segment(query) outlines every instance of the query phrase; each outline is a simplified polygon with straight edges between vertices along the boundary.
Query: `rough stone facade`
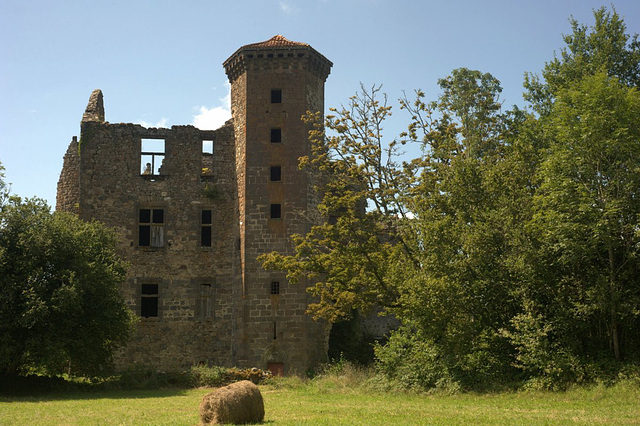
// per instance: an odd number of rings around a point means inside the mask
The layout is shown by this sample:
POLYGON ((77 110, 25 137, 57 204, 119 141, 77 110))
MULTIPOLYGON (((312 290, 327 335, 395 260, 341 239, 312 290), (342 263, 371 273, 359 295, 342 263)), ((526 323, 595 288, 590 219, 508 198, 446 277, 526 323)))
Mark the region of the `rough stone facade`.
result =
POLYGON ((117 357, 117 366, 124 367, 136 363, 173 371, 199 363, 261 367, 280 372, 301 372, 326 359, 328 325, 315 322, 305 313, 309 297, 304 284, 288 285, 283 274, 262 269, 257 256, 272 251, 291 252, 291 233, 306 233, 317 206, 311 190, 312 178, 298 168, 298 158, 309 153, 308 126, 299 119, 307 111, 324 111, 324 83, 333 64, 308 45, 276 36, 267 41, 241 47, 223 64, 231 83, 232 119, 216 131, 201 131, 190 125, 154 129, 132 124, 111 124, 105 121, 102 93, 94 90, 82 120, 80 140, 73 139, 67 151, 58 186, 57 209, 76 212, 85 220, 97 219, 116 229, 121 239, 121 254, 131 265, 126 282, 122 284, 122 292, 131 309, 141 317, 135 337, 117 357))

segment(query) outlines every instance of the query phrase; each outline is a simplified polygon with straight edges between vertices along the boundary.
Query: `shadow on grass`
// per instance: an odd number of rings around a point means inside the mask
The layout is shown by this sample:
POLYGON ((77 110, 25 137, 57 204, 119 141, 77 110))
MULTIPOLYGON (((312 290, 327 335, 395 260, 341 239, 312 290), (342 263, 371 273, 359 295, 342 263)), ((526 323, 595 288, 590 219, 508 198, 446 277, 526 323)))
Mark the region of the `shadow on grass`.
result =
POLYGON ((119 382, 85 383, 72 382, 59 377, 48 377, 32 375, 33 376, 0 376, 0 402, 35 401, 33 402, 61 400, 96 399, 130 399, 171 397, 185 395, 190 388, 184 386, 166 387, 151 386, 147 387, 124 387, 119 382))

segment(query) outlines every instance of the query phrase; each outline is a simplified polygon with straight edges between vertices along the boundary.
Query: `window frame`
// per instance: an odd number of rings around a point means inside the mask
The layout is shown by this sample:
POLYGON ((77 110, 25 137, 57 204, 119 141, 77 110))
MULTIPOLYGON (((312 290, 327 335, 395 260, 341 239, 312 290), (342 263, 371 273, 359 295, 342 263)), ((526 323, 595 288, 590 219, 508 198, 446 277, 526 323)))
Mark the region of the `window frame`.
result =
POLYGON ((140 286, 140 317, 145 319, 152 318, 156 318, 160 317, 160 311, 159 294, 160 286, 156 283, 142 283, 140 286), (145 313, 149 313, 149 309, 153 313, 145 316, 145 313))
POLYGON ((272 104, 281 104, 283 98, 282 93, 282 89, 277 89, 273 88, 275 89, 271 89, 270 102, 272 104))
POLYGON ((269 169, 269 181, 272 182, 281 182, 282 180, 282 167, 279 165, 271 165, 269 169), (274 177, 278 177, 275 180, 274 177))
POLYGON ((155 249, 165 247, 165 232, 166 216, 164 207, 142 207, 138 209, 137 223, 138 229, 138 247, 155 248, 155 249), (143 211, 148 211, 148 220, 144 222, 143 211))
POLYGON ((206 248, 208 247, 212 247, 213 237, 213 209, 200 209, 200 230, 201 228, 200 237, 200 247, 206 248), (208 234, 208 244, 205 244, 205 233, 208 234), (205 220, 205 212, 208 212, 208 224, 205 220))
POLYGON ((140 176, 151 177, 156 177, 166 175, 162 170, 166 156, 166 138, 151 138, 147 137, 145 138, 140 138, 140 176), (162 141, 162 151, 150 150, 145 150, 144 147, 145 141, 162 141), (145 157, 150 157, 152 161, 145 164, 145 157), (150 165, 150 168, 147 172, 147 165, 150 165), (158 161, 160 165, 157 165, 158 161))
POLYGON ((270 206, 270 219, 282 219, 282 204, 280 203, 271 203, 270 206))
POLYGON ((282 143, 282 128, 278 127, 276 128, 271 128, 270 131, 270 143, 282 143))

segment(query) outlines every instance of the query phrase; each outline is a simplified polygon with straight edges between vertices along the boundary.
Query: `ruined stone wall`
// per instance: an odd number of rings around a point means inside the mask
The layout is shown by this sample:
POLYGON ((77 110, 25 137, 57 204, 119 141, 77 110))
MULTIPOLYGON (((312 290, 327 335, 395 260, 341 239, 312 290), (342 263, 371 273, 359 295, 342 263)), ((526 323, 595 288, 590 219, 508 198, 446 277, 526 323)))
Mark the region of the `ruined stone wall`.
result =
POLYGON ((73 137, 63 158, 63 166, 57 186, 56 210, 74 213, 78 214, 79 200, 79 165, 78 144, 77 137, 73 137))
POLYGON ((158 285, 158 317, 141 318, 136 335, 126 349, 117 356, 117 364, 122 367, 137 363, 167 370, 181 369, 203 361, 227 366, 234 364, 235 314, 239 269, 236 241, 238 236, 234 160, 233 127, 229 124, 216 131, 206 132, 190 126, 175 126, 170 129, 146 129, 138 125, 82 122, 79 184, 80 192, 79 215, 85 219, 97 219, 117 229, 121 240, 121 255, 132 265, 122 289, 128 306, 140 316, 144 284, 158 285), (163 243, 161 247, 141 246, 139 238, 140 226, 140 209, 163 210, 163 243), (142 175, 141 142, 142 138, 163 139, 165 155, 160 175, 142 175), (212 247, 201 247, 201 215, 203 209, 212 211, 212 247), (213 161, 208 162, 208 174, 203 176, 202 139, 213 140, 214 148, 213 161), (210 316, 206 317, 201 310, 203 285, 210 285, 210 316))

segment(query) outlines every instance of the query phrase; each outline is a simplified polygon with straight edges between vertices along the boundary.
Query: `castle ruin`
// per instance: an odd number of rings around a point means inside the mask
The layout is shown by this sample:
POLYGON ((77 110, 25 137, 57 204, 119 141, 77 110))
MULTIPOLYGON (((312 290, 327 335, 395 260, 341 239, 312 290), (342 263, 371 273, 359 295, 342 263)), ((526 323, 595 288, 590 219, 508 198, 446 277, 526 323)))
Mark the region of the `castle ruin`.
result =
POLYGON ((127 278, 121 288, 127 304, 140 318, 136 333, 129 345, 117 354, 116 365, 121 368, 137 363, 166 371, 187 368, 197 363, 261 367, 279 373, 302 372, 326 359, 328 325, 311 319, 306 313, 309 298, 304 283, 289 285, 283 273, 264 270, 255 258, 271 251, 292 253, 291 235, 309 232, 317 203, 313 193, 313 176, 298 167, 299 157, 309 155, 308 126, 300 118, 308 111, 324 111, 324 85, 333 64, 310 46, 277 36, 266 41, 241 47, 223 64, 231 85, 232 119, 216 131, 203 131, 189 125, 152 129, 129 123, 106 123, 101 91, 93 91, 81 122, 80 139, 74 137, 65 155, 57 193, 57 210, 74 212, 86 220, 96 219, 117 230, 121 243, 119 254, 131 264, 127 278))

